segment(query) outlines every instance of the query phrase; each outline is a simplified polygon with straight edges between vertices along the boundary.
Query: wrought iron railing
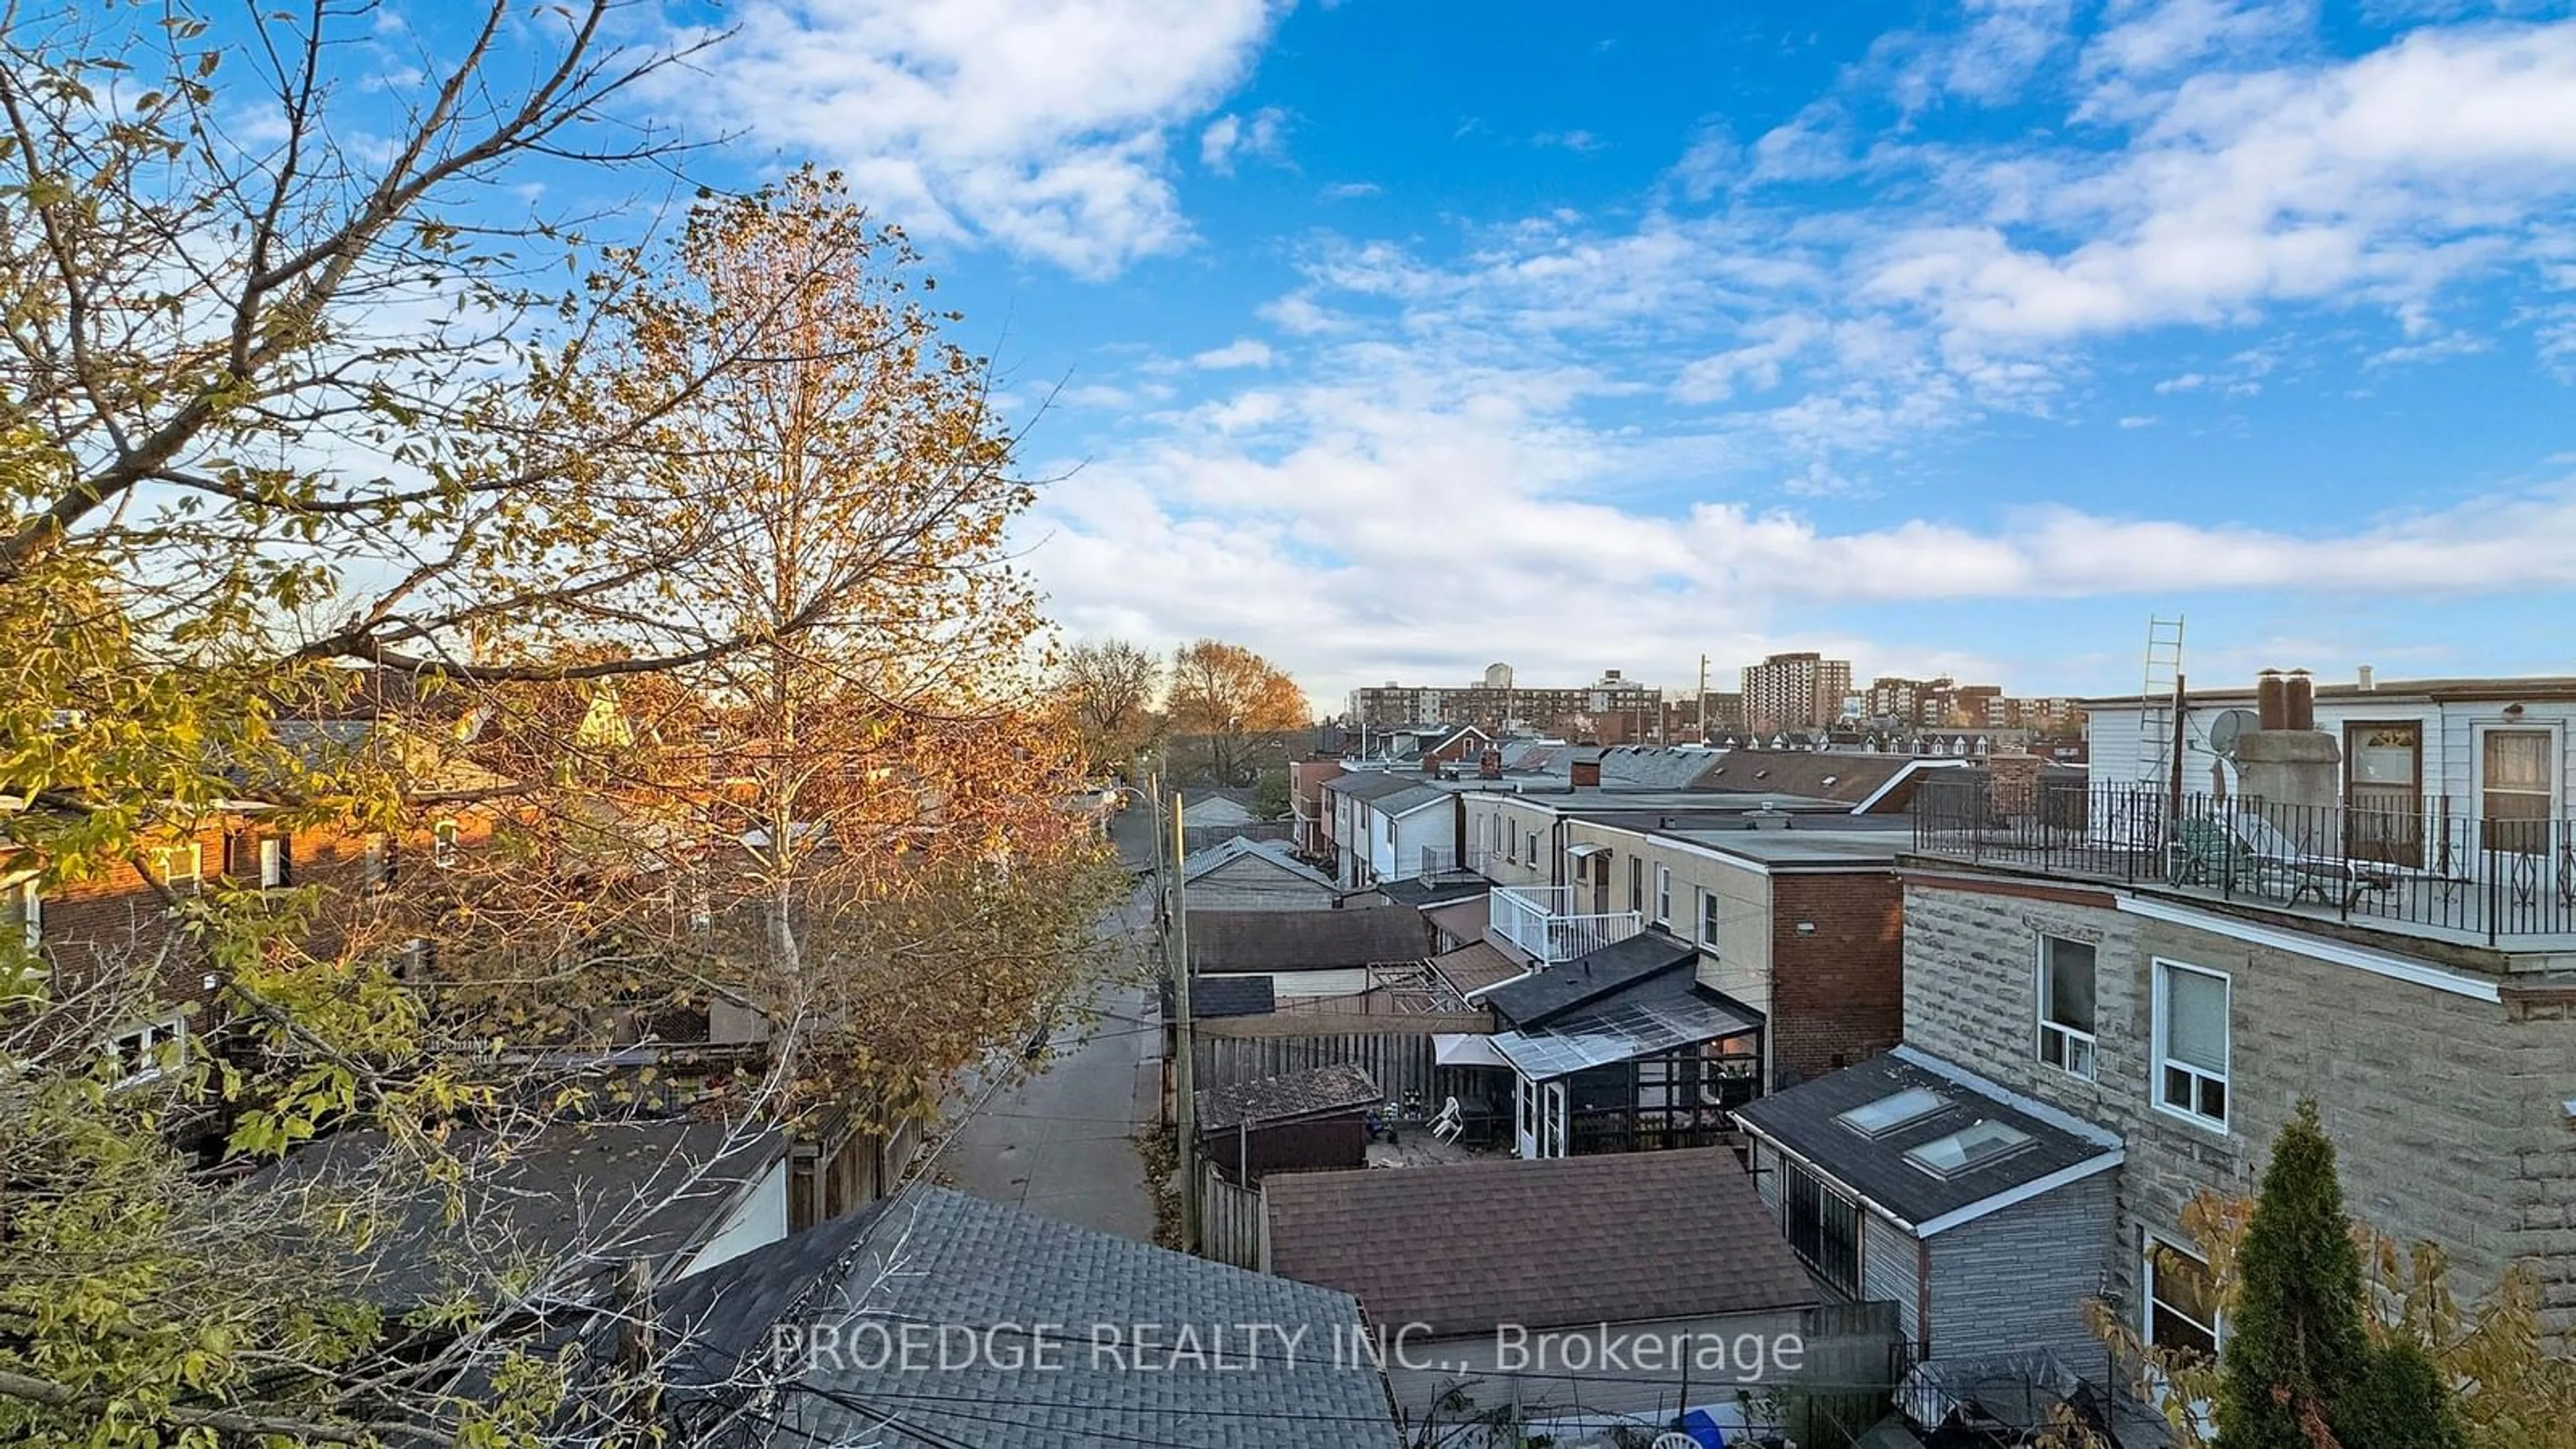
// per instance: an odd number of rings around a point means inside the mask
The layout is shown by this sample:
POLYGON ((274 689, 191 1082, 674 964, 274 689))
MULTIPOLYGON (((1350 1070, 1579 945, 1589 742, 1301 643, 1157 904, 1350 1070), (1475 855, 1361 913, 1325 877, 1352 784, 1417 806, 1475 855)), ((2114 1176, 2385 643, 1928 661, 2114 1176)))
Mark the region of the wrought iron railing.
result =
POLYGON ((1914 800, 1914 847, 1919 853, 2184 890, 2360 922, 2459 933, 2502 946, 2533 937, 2576 935, 2576 819, 2490 816, 2437 796, 2404 807, 2280 804, 2253 797, 2186 793, 2177 798, 2148 786, 2008 782, 1967 771, 1923 783, 1914 800))
POLYGON ((1577 892, 1568 886, 1498 887, 1491 893, 1490 922, 1497 935, 1543 963, 1553 963, 1575 959, 1642 932, 1643 922, 1639 912, 1576 913, 1577 892))

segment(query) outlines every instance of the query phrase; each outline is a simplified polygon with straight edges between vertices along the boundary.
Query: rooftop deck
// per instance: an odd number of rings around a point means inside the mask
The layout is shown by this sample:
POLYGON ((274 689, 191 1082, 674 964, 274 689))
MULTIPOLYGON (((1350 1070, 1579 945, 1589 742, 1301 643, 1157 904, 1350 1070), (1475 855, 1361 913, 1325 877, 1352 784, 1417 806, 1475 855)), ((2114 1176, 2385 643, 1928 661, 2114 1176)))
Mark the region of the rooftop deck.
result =
POLYGON ((2131 787, 2041 784, 2015 791, 1979 776, 1927 783, 1915 801, 1914 854, 2152 890, 2175 896, 2452 944, 2555 955, 2576 952, 2576 820, 2483 818, 2436 797, 2399 809, 2277 805, 2248 797, 2168 796, 2131 787))

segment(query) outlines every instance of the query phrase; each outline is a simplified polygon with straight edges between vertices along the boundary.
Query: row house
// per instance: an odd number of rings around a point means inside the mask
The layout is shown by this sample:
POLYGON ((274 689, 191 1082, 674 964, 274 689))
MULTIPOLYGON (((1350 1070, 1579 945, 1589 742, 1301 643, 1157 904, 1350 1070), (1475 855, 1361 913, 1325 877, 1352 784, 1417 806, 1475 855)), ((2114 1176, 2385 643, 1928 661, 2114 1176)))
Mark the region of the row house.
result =
POLYGON ((1344 889, 1359 890, 1457 868, 1459 843, 1454 788, 1414 772, 1357 770, 1323 781, 1321 792, 1337 879, 1344 889))
POLYGON ((2197 1193, 2253 1194, 2275 1136, 2302 1099, 2314 1099, 2338 1148, 2347 1208, 2389 1240, 2438 1243, 2470 1298, 2518 1261, 2535 1271, 2550 1333, 2576 1334, 2576 901, 2564 806, 2453 805, 2472 824, 2443 862, 2438 839, 2391 837, 2346 804, 2376 727, 2399 721, 2420 729, 2428 780, 2445 758, 2474 771, 2493 735, 2545 734, 2553 751, 2563 728, 2526 688, 2409 689, 2413 720, 2369 701, 2309 718, 2292 706, 2225 741, 2234 794, 2147 792, 2132 780, 2062 787, 1976 770, 1926 789, 1900 869, 1904 911, 1902 1051, 1773 1095, 1739 1110, 1761 1185, 1794 1249, 1841 1294, 1897 1303, 1907 1336, 1944 1359, 2045 1346, 2100 1362, 2084 1306, 2098 1300, 2158 1346, 2214 1350, 2222 1338, 2208 1269, 2182 1224, 2197 1193))

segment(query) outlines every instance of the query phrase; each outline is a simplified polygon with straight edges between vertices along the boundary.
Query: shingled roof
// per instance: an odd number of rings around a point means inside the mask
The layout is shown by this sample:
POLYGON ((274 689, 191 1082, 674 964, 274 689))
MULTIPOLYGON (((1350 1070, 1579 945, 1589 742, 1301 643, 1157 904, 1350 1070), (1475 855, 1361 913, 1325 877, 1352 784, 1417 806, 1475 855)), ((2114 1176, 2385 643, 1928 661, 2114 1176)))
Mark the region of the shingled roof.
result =
POLYGON ((1268 1268, 1279 1275, 1352 1293, 1379 1325, 1422 1324, 1435 1337, 1483 1334, 1506 1322, 1537 1328, 1749 1313, 1814 1305, 1820 1298, 1731 1150, 1717 1148, 1516 1161, 1488 1160, 1433 1167, 1274 1175, 1266 1181, 1268 1268))
POLYGON ((1275 973, 1421 961, 1428 956, 1428 933, 1420 912, 1407 905, 1302 911, 1188 911, 1186 923, 1189 965, 1198 972, 1275 973))
POLYGON ((1307 1071, 1240 1082, 1196 1092, 1196 1122, 1202 1132, 1228 1130, 1240 1124, 1258 1126, 1356 1110, 1384 1100, 1376 1081, 1364 1068, 1350 1064, 1336 1064, 1307 1071))
POLYGON ((1361 1355, 1330 1352, 1363 1330, 1357 1306, 1346 1294, 1243 1270, 1063 1223, 945 1189, 914 1186, 892 1200, 824 1224, 674 1285, 656 1299, 674 1358, 664 1396, 684 1442, 845 1444, 891 1442, 1043 1449, 1089 1449, 1112 1444, 1189 1444, 1214 1449, 1393 1449, 1398 1439, 1382 1375, 1361 1355), (906 1325, 1036 1326, 950 1362, 869 1351, 810 1356, 802 1374, 777 1385, 747 1362, 792 1326, 810 1343, 863 1344, 906 1325), (1183 1326, 1207 1343, 1220 1325, 1265 1324, 1264 1351, 1248 1356, 1236 1327, 1225 1352, 1192 1358, 1169 1351, 1183 1326), (1152 1332, 1164 1348, 1145 1370, 1125 1347, 1152 1332), (1094 1351, 1101 1330, 1119 1331, 1120 1353, 1094 1351), (1278 1334, 1297 1335, 1309 1352, 1279 1352, 1278 1334), (1042 1328, 1052 1335, 1052 1352, 1041 1352, 1028 1336, 1042 1328))

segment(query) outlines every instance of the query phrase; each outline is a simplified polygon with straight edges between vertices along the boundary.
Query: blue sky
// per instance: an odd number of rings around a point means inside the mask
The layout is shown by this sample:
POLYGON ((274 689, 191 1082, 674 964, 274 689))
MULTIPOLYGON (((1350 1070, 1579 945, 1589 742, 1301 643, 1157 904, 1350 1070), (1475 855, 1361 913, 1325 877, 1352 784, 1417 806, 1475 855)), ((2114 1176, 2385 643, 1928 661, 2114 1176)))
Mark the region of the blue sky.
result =
POLYGON ((2214 0, 1871 5, 1266 4, 1245 0, 752 0, 724 12, 742 31, 667 101, 695 126, 736 132, 709 167, 745 179, 807 155, 848 168, 863 196, 925 244, 971 343, 994 354, 1046 495, 1021 538, 1070 635, 1239 639, 1277 658, 1327 706, 1357 682, 1462 680, 1499 658, 1533 681, 1587 679, 1605 667, 1679 686, 1707 652, 1719 678, 1771 648, 1826 648, 1870 673, 1958 673, 2033 693, 2135 689, 2149 614, 2186 614, 2194 678, 2239 681, 2266 664, 2345 674, 2576 671, 2576 24, 2567 6, 2241 4, 2214 0))

